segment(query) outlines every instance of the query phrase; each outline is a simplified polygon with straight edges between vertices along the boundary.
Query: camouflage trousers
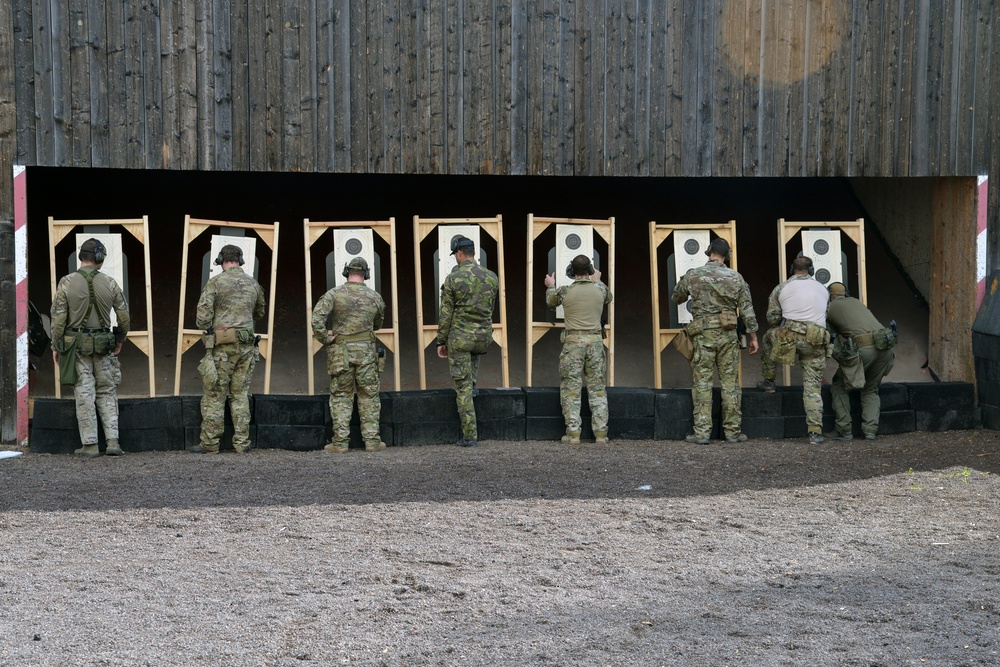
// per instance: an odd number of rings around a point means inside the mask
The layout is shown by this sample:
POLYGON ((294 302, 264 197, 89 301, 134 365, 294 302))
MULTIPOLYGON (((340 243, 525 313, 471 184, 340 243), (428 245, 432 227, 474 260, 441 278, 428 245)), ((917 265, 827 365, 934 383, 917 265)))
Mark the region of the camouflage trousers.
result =
POLYGON ((328 370, 336 371, 331 373, 329 407, 333 428, 331 444, 340 448, 349 447, 350 425, 354 407, 354 396, 357 395, 358 410, 362 437, 366 446, 377 446, 381 441, 379 428, 380 408, 380 380, 378 370, 378 361, 375 344, 368 342, 334 344, 328 347, 328 370))
POLYGON ((450 373, 455 385, 457 408, 463 436, 466 440, 478 439, 477 423, 473 395, 477 382, 479 363, 482 354, 473 352, 455 350, 450 343, 448 349, 448 356, 450 373))
POLYGON ((75 364, 78 377, 74 390, 78 427, 82 445, 93 445, 98 443, 98 414, 107 440, 117 440, 119 435, 118 424, 119 413, 116 389, 121 380, 120 361, 115 355, 77 355, 75 364))
POLYGON ((710 438, 712 426, 712 389, 715 370, 718 369, 722 402, 722 425, 725 437, 736 437, 741 433, 742 413, 741 399, 742 392, 739 382, 739 368, 740 350, 736 332, 719 329, 706 329, 694 337, 694 351, 691 363, 692 369, 693 433, 698 438, 710 438))
MULTIPOLYGON (((880 406, 879 387, 883 377, 889 373, 894 365, 894 353, 892 349, 879 351, 873 345, 859 349, 865 375, 865 385, 860 391, 862 418, 862 433, 877 435, 880 418, 880 406)), ((850 401, 842 371, 838 369, 832 380, 831 389, 832 406, 836 416, 836 430, 843 434, 852 434, 853 427, 850 409, 850 401)))
POLYGON ((776 363, 772 354, 776 342, 775 335, 778 327, 771 327, 765 332, 761 338, 760 350, 761 354, 761 366, 763 378, 773 380, 776 378, 776 363))
POLYGON ((211 350, 218 376, 216 384, 205 388, 201 404, 202 422, 200 436, 200 445, 207 450, 218 450, 220 438, 224 430, 224 415, 226 402, 228 401, 234 427, 233 446, 237 451, 245 451, 250 447, 249 434, 250 413, 248 393, 256 361, 256 351, 254 345, 249 343, 229 343, 216 346, 211 350))
POLYGON ((559 359, 560 389, 561 406, 568 434, 580 435, 582 425, 581 412, 581 401, 582 385, 586 383, 591 414, 591 423, 594 433, 606 436, 608 428, 609 413, 606 389, 606 363, 603 343, 600 334, 570 334, 565 337, 559 359))
POLYGON ((827 345, 813 345, 807 342, 804 335, 799 335, 796 345, 796 359, 802 368, 803 396, 804 409, 809 433, 822 433, 822 414, 823 408, 821 392, 821 387, 827 359, 827 345))

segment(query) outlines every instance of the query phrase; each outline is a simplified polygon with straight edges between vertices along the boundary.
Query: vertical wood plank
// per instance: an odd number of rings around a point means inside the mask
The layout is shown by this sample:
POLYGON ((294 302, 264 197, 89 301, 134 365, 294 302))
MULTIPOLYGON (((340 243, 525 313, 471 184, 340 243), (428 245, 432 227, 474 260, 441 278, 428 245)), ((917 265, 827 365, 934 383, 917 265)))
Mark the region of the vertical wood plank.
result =
MULTIPOLYGON (((952 64, 958 66, 952 47, 952 34, 950 24, 954 14, 944 9, 944 3, 930 3, 928 7, 929 11, 926 50, 927 55, 926 78, 927 86, 925 99, 921 101, 925 109, 925 116, 928 130, 934 134, 927 134, 926 160, 929 173, 938 173, 942 164, 948 161, 944 138, 941 131, 946 130, 951 114, 950 106, 951 100, 952 64)), ((958 85, 959 81, 956 77, 953 82, 958 85)))
POLYGON ((350 90, 349 94, 350 106, 350 170, 354 172, 366 172, 370 167, 371 147, 369 143, 369 89, 367 77, 367 66, 370 56, 367 52, 368 47, 367 30, 368 24, 364 3, 349 3, 351 52, 356 56, 350 59, 350 90))
POLYGON ((355 66, 352 46, 351 5, 350 0, 334 0, 334 22, 333 26, 334 58, 333 64, 334 70, 333 110, 334 118, 334 151, 335 171, 347 172, 352 170, 352 119, 351 86, 352 70, 355 66))
MULTIPOLYGON (((0 136, 10 136, 15 150, 0 152, 0 155, 14 157, 14 164, 29 166, 34 165, 36 158, 35 131, 37 126, 35 117, 34 64, 34 35, 31 18, 31 0, 16 0, 0 7, 0 25, 12 25, 12 32, 6 36, 0 35, 0 136), (17 118, 25 119, 18 124, 17 118)), ((11 191, 9 187, 2 192, 11 191)))
POLYGON ((967 56, 973 64, 975 72, 971 94, 971 99, 976 100, 972 110, 972 119, 969 127, 970 137, 969 164, 967 173, 977 176, 986 173, 985 167, 989 162, 989 145, 991 136, 1000 133, 990 130, 999 126, 990 122, 991 77, 998 64, 992 47, 1000 40, 994 30, 1000 29, 1000 24, 992 22, 992 13, 998 3, 977 2, 975 18, 975 46, 967 56))
POLYGON ((808 53, 807 40, 809 36, 807 18, 811 5, 806 3, 793 9, 785 20, 789 33, 790 55, 787 80, 789 92, 788 143, 788 174, 794 176, 805 175, 806 132, 809 103, 809 80, 807 74, 808 53))
POLYGON ((575 84, 574 89, 574 104, 576 118, 573 135, 573 155, 575 174, 592 174, 589 152, 588 129, 593 117, 591 102, 592 64, 594 60, 591 41, 592 2, 581 0, 573 17, 576 35, 574 69, 575 84))
MULTIPOLYGON (((668 92, 666 84, 667 62, 667 7, 672 3, 647 0, 646 6, 650 17, 649 24, 649 60, 648 65, 649 89, 649 104, 648 123, 650 135, 649 146, 648 175, 659 177, 666 176, 667 142, 667 100, 668 92)), ((742 126, 741 118, 738 126, 742 126)))
MULTIPOLYGON (((90 111, 90 145, 88 151, 88 165, 95 167, 111 167, 109 124, 110 120, 110 89, 108 76, 109 58, 108 29, 108 6, 105 0, 88 0, 87 9, 85 48, 89 57, 87 65, 89 83, 87 87, 90 111)), ((111 0, 111 4, 117 4, 115 0, 111 0)))
POLYGON ((226 170, 238 170, 246 168, 236 161, 234 147, 234 114, 241 111, 236 105, 236 88, 240 87, 240 100, 245 103, 245 84, 242 80, 246 71, 245 61, 234 45, 235 37, 233 19, 234 15, 243 20, 240 30, 245 30, 245 0, 211 0, 211 21, 206 21, 206 29, 212 33, 212 50, 206 51, 205 58, 211 58, 210 65, 211 87, 208 93, 215 106, 210 110, 213 133, 205 138, 206 150, 212 150, 212 157, 206 160, 207 168, 226 170))
POLYGON ((317 169, 321 171, 334 171, 334 123, 333 100, 335 92, 333 68, 335 55, 333 33, 334 18, 332 0, 317 0, 316 9, 316 56, 317 67, 316 94, 316 125, 315 130, 317 149, 316 153, 317 169))
POLYGON ((463 110, 465 105, 463 74, 464 0, 446 0, 444 20, 444 56, 445 97, 444 101, 445 163, 448 173, 459 173, 464 162, 464 152, 465 134, 463 110))
POLYGON ((31 5, 34 96, 34 115, 36 119, 35 140, 35 157, 37 164, 54 164, 55 147, 54 108, 54 83, 55 73, 52 60, 52 23, 50 13, 50 4, 48 0, 31 0, 31 5))
POLYGON ((513 18, 511 10, 512 0, 492 0, 493 14, 493 37, 495 46, 491 68, 494 73, 495 83, 493 113, 494 118, 493 139, 495 161, 492 173, 499 174, 511 174, 511 134, 513 110, 512 97, 513 74, 512 65, 512 40, 513 18))
POLYGON ((714 1, 706 0, 701 7, 702 19, 697 28, 700 32, 697 51, 697 66, 700 73, 698 79, 696 119, 697 153, 696 173, 701 176, 707 176, 713 173, 712 161, 714 150, 713 143, 717 108, 722 101, 716 97, 718 90, 716 78, 716 70, 713 66, 713 56, 715 48, 715 22, 714 1))
POLYGON ((929 92, 929 80, 928 76, 929 54, 931 2, 924 4, 918 3, 916 9, 916 32, 915 41, 910 43, 910 48, 915 49, 914 84, 910 133, 910 159, 906 174, 914 176, 928 176, 927 168, 930 150, 926 140, 929 127, 929 112, 928 108, 929 92))
POLYGON ((406 54, 400 49, 401 37, 400 29, 401 23, 399 0, 385 0, 381 29, 381 44, 383 68, 382 106, 383 130, 385 147, 384 152, 384 171, 388 173, 400 173, 402 169, 402 144, 403 120, 401 94, 401 83, 402 61, 406 54))
POLYGON ((638 146, 636 134, 637 97, 636 62, 636 15, 634 2, 622 2, 620 41, 621 45, 619 67, 621 74, 621 84, 619 95, 617 113, 621 119, 620 132, 620 159, 617 173, 624 176, 636 175, 638 158, 637 153, 638 146))
POLYGON ((881 80, 879 84, 882 91, 881 121, 879 127, 877 140, 879 144, 879 172, 884 175, 891 175, 893 171, 893 154, 894 138, 898 128, 897 97, 896 93, 899 83, 899 51, 898 42, 899 20, 899 5, 894 2, 885 2, 882 7, 882 37, 880 46, 882 53, 881 80))
POLYGON ((108 160, 106 166, 114 168, 129 168, 128 151, 129 142, 128 127, 129 80, 126 74, 128 70, 126 47, 126 26, 127 20, 125 3, 113 2, 106 3, 107 57, 107 93, 103 123, 106 124, 108 160))
POLYGON ((386 83, 384 75, 385 68, 382 38, 382 27, 384 6, 383 2, 367 3, 365 15, 366 26, 365 33, 365 78, 367 82, 366 99, 367 110, 368 170, 377 173, 385 172, 385 159, 386 145, 384 111, 384 87, 386 83))
POLYGON ((174 43, 177 61, 176 66, 177 122, 177 158, 174 163, 179 169, 192 170, 198 168, 198 126, 199 114, 198 107, 197 16, 198 0, 181 0, 174 5, 176 21, 174 43))
MULTIPOLYGON (((951 88, 953 96, 957 98, 953 111, 957 122, 953 131, 955 150, 953 159, 942 158, 942 168, 949 174, 974 174, 973 164, 974 146, 974 134, 976 111, 976 71, 981 66, 988 66, 988 50, 985 54, 977 40, 979 29, 977 24, 979 3, 972 0, 963 0, 959 5, 962 11, 956 18, 962 22, 965 28, 958 37, 962 40, 954 50, 955 67, 952 71, 957 75, 958 85, 951 88)), ((931 173, 942 173, 931 165, 931 173)), ((940 128, 940 132, 949 132, 949 127, 940 128)), ((941 97, 947 95, 949 91, 941 91, 941 97)))
POLYGON ((648 176, 650 172, 651 129, 650 124, 651 100, 653 84, 651 74, 651 27, 652 18, 649 3, 645 0, 637 0, 635 4, 635 19, 634 42, 635 46, 634 71, 635 91, 634 114, 634 140, 633 173, 638 176, 648 176))
POLYGON ((440 52, 434 48, 436 38, 432 30, 432 13, 427 0, 419 0, 414 18, 414 42, 416 46, 415 75, 416 105, 414 111, 416 122, 414 133, 416 137, 414 163, 416 173, 428 173, 433 171, 433 146, 431 124, 433 98, 432 81, 432 73, 436 65, 435 55, 440 52))
MULTIPOLYGON (((0 316, 0 325, 3 329, 2 339, 5 371, 0 374, 0 402, 6 410, 12 406, 8 399, 16 394, 18 389, 10 381, 16 374, 11 371, 10 354, 8 350, 13 350, 13 340, 17 337, 16 324, 17 316, 11 316, 13 299, 6 300, 13 294, 15 279, 12 259, 14 255, 13 228, 11 224, 14 215, 13 188, 13 165, 17 159, 18 143, 17 121, 18 113, 16 98, 18 88, 25 88, 17 84, 18 74, 15 59, 15 39, 19 37, 16 27, 30 23, 29 14, 9 1, 0 5, 0 26, 4 26, 4 34, 0 34, 0 217, 3 221, 0 245, 0 257, 4 257, 4 265, 0 270, 0 280, 3 284, 3 307, 8 314, 0 316)), ((31 43, 24 45, 24 51, 31 52, 31 43)), ((8 435, 5 431, 3 441, 8 443, 8 435)))
POLYGON ((195 46, 194 53, 196 76, 194 83, 195 124, 193 133, 194 137, 194 159, 197 170, 215 170, 215 158, 218 152, 217 144, 216 113, 219 103, 216 92, 224 83, 215 81, 218 48, 216 42, 217 38, 224 43, 228 40, 228 34, 220 35, 213 29, 216 25, 214 18, 214 0, 196 0, 194 8, 195 33, 194 38, 195 46))
POLYGON ((542 174, 553 175, 558 174, 562 163, 559 142, 560 132, 560 108, 558 96, 560 69, 561 38, 558 0, 543 0, 541 8, 542 42, 536 46, 542 49, 541 59, 542 61, 540 87, 541 109, 541 143, 540 170, 542 174))
POLYGON ((681 175, 686 176, 697 176, 699 167, 699 147, 698 118, 700 97, 699 92, 701 41, 703 37, 702 27, 705 8, 702 2, 696 2, 693 7, 685 4, 683 17, 682 48, 680 67, 682 88, 681 97, 681 175))
POLYGON ((159 50, 161 61, 161 68, 159 81, 163 92, 162 97, 163 144, 160 159, 161 168, 170 169, 178 169, 180 162, 180 138, 181 94, 178 80, 183 70, 183 64, 178 55, 178 34, 182 20, 181 16, 183 4, 186 0, 179 2, 160 2, 160 39, 159 50))
POLYGON ((528 161, 528 122, 529 114, 528 51, 530 43, 530 26, 528 15, 535 0, 511 0, 511 31, 510 54, 511 65, 510 104, 510 173, 520 175, 531 173, 528 161))
MULTIPOLYGON (((251 124, 255 117, 254 108, 256 102, 251 94, 253 89, 251 82, 256 69, 253 65, 257 56, 256 48, 251 56, 249 33, 251 28, 258 25, 250 8, 249 0, 232 0, 229 27, 232 33, 232 105, 231 136, 233 169, 249 171, 253 169, 253 162, 251 158, 253 132, 251 124)), ((225 111, 220 108, 221 123, 225 122, 225 111)), ((220 22, 224 20, 222 14, 216 14, 220 22)), ((222 30, 227 29, 222 23, 222 30)))
POLYGON ((743 86, 743 79, 736 65, 742 66, 745 34, 745 27, 740 22, 738 31, 727 22, 735 18, 725 12, 727 2, 723 0, 715 0, 712 4, 714 27, 711 33, 714 43, 713 47, 709 53, 710 63, 714 72, 714 103, 715 109, 712 126, 713 147, 711 175, 720 176, 739 176, 742 164, 743 86), (738 60, 734 60, 733 53, 738 54, 738 60))
POLYGON ((269 85, 281 90, 283 94, 276 96, 269 95, 281 108, 282 125, 274 128, 281 133, 281 169, 285 171, 293 171, 298 169, 303 160, 304 147, 302 137, 302 115, 303 83, 299 76, 302 66, 300 59, 300 42, 303 25, 299 0, 282 0, 279 31, 281 35, 281 67, 279 80, 269 80, 269 85))
POLYGON ((545 50, 546 35, 544 33, 542 0, 524 0, 527 17, 527 33, 525 73, 526 93, 525 135, 527 174, 532 175, 540 175, 544 166, 544 145, 543 134, 544 130, 543 109, 544 92, 543 88, 544 74, 543 54, 545 50))
POLYGON ((761 140, 763 112, 763 78, 762 65, 763 43, 762 8, 760 2, 746 2, 744 16, 745 28, 743 58, 743 70, 746 74, 744 80, 743 147, 742 176, 758 176, 761 166, 761 140))
POLYGON ((556 20, 558 40, 557 64, 554 93, 557 110, 556 121, 556 137, 557 160, 553 170, 562 175, 574 175, 574 151, 573 147, 576 110, 574 103, 576 78, 574 70, 576 58, 575 52, 576 36, 575 14, 578 6, 578 0, 563 0, 556 9, 557 13, 556 20))
POLYGON ((300 33, 299 37, 300 53, 300 70, 298 74, 301 84, 301 135, 303 144, 301 150, 302 159, 297 169, 308 172, 317 171, 319 141, 317 132, 318 112, 317 108, 318 86, 317 38, 316 26, 317 0, 300 0, 300 33))
POLYGON ((162 168, 163 126, 160 43, 159 0, 148 0, 142 6, 141 14, 142 32, 142 49, 141 68, 144 74, 142 96, 145 101, 144 108, 144 121, 141 126, 143 131, 138 137, 142 144, 141 168, 162 168))
POLYGON ((665 98, 665 176, 680 176, 683 172, 682 162, 683 130, 683 109, 684 81, 682 76, 684 44, 683 37, 683 0, 671 0, 668 4, 666 16, 664 94, 665 98))
POLYGON ((284 24, 282 20, 282 0, 265 0, 264 30, 262 42, 264 46, 264 94, 265 112, 264 116, 265 128, 265 162, 263 166, 265 170, 274 172, 282 170, 285 164, 284 99, 285 92, 283 76, 283 52, 284 24))
POLYGON ((68 49, 69 87, 66 93, 69 111, 67 133, 70 143, 69 165, 81 167, 91 165, 91 111, 90 88, 90 50, 87 46, 88 28, 87 0, 70 0, 67 4, 68 12, 68 49))
POLYGON ((898 85, 896 91, 896 117, 898 121, 893 153, 895 157, 893 173, 897 175, 908 174, 909 168, 911 142, 910 133, 910 120, 913 108, 914 82, 916 64, 914 42, 917 33, 916 24, 916 1, 898 0, 899 4, 898 42, 899 56, 899 68, 898 85))

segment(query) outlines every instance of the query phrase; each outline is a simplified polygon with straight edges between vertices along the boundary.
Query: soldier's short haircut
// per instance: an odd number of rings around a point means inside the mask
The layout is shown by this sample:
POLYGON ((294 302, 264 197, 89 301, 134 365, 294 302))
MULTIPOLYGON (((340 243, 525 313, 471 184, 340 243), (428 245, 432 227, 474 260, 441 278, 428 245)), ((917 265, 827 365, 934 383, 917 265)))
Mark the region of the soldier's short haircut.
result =
POLYGON ((594 271, 590 258, 585 255, 578 255, 572 260, 571 264, 572 270, 575 276, 582 276, 593 275, 594 271))
POLYGON ((710 256, 714 254, 726 258, 728 258, 730 254, 730 246, 726 239, 718 237, 711 241, 705 253, 706 255, 710 256))
POLYGON ((243 265, 244 262, 242 249, 238 246, 231 244, 227 244, 221 248, 219 255, 220 260, 219 264, 226 262, 234 262, 243 265))
POLYGON ((813 262, 811 258, 806 256, 799 256, 794 259, 792 263, 792 271, 795 273, 809 273, 813 266, 813 262))

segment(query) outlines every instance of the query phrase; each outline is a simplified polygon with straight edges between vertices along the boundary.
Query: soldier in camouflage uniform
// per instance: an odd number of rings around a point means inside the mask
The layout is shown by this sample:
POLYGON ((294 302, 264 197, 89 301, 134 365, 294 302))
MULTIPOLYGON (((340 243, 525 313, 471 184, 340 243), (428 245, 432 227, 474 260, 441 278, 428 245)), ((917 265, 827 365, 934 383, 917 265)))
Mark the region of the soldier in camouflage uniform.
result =
POLYGON ((475 262, 475 243, 464 236, 456 236, 451 243, 451 254, 455 256, 457 265, 445 279, 441 287, 440 316, 437 339, 437 353, 440 358, 447 358, 456 389, 456 401, 463 435, 456 444, 467 447, 478 446, 478 434, 473 397, 477 380, 479 360, 492 342, 492 318, 499 291, 499 282, 496 274, 475 262))
POLYGON ((324 449, 337 453, 348 452, 350 425, 356 393, 362 434, 366 451, 378 451, 386 448, 379 435, 380 387, 378 360, 374 330, 382 327, 385 305, 381 295, 364 285, 370 270, 365 258, 355 257, 344 268, 343 275, 347 278, 347 282, 327 292, 316 305, 312 314, 312 329, 315 337, 327 347, 327 369, 330 376, 330 393, 329 406, 333 427, 332 440, 324 449), (332 313, 332 328, 328 329, 327 320, 332 313))
POLYGON ((582 422, 580 414, 582 383, 586 381, 592 417, 592 427, 597 444, 607 444, 609 411, 605 386, 606 378, 606 363, 602 338, 602 315, 605 305, 611 302, 613 297, 610 291, 600 280, 600 272, 595 270, 589 258, 584 255, 579 255, 573 259, 566 273, 575 279, 573 283, 557 289, 555 285, 555 273, 544 278, 547 305, 553 309, 560 305, 564 307, 564 322, 563 343, 559 361, 561 405, 566 425, 566 435, 562 437, 563 442, 576 445, 580 444, 582 422))
POLYGON ((740 350, 737 335, 737 315, 743 319, 749 338, 748 349, 751 354, 756 353, 758 346, 756 332, 758 327, 748 286, 740 274, 724 265, 731 251, 726 239, 716 238, 710 244, 706 252, 710 260, 703 266, 689 270, 676 285, 672 298, 675 303, 682 304, 691 298, 692 322, 687 326, 695 347, 691 361, 693 377, 692 398, 694 406, 694 433, 685 439, 690 443, 709 444, 712 425, 711 409, 713 376, 717 367, 722 388, 722 424, 726 442, 734 443, 747 440, 747 436, 741 432, 742 413, 739 380, 739 366, 740 350))
POLYGON ((78 256, 81 268, 60 280, 50 310, 54 361, 58 365, 61 350, 74 354, 77 378, 74 389, 78 425, 82 446, 73 453, 87 457, 99 457, 97 416, 99 415, 107 443, 106 454, 116 457, 124 453, 119 444, 117 388, 122 378, 118 356, 130 326, 129 310, 121 289, 114 279, 99 271, 108 251, 98 239, 90 238, 82 244, 78 256), (117 319, 116 331, 109 330, 110 313, 113 308, 117 319))
POLYGON ((772 374, 775 362, 791 365, 797 359, 802 368, 803 384, 803 399, 810 444, 823 443, 821 386, 829 350, 829 333, 826 328, 826 309, 828 294, 824 286, 813 278, 813 263, 809 257, 798 256, 792 263, 792 277, 775 287, 770 295, 766 317, 774 332, 774 347, 770 353, 772 374))
MULTIPOLYGON (((866 439, 875 441, 880 421, 880 404, 879 387, 884 376, 893 369, 895 356, 892 347, 881 343, 878 333, 892 331, 882 325, 869 309, 857 298, 851 297, 843 283, 835 282, 829 285, 830 301, 827 312, 827 327, 840 336, 840 346, 846 346, 848 340, 856 351, 852 363, 861 365, 860 374, 864 383, 860 390, 860 398, 862 414, 862 431, 866 439)), ((854 437, 847 380, 845 370, 848 360, 840 357, 840 365, 831 384, 832 406, 836 416, 836 432, 827 435, 839 440, 850 440, 854 437)), ((892 345, 896 345, 894 332, 891 336, 892 345)))
POLYGON ((196 324, 199 329, 212 332, 206 335, 206 347, 212 345, 199 367, 203 380, 204 392, 201 404, 202 421, 199 445, 189 449, 195 453, 218 453, 219 441, 224 429, 224 412, 227 398, 234 426, 233 447, 238 452, 246 452, 250 449, 249 430, 250 414, 248 393, 258 353, 255 342, 254 321, 263 318, 265 311, 264 292, 258 282, 241 268, 244 263, 242 250, 236 245, 225 245, 214 262, 222 267, 222 272, 213 277, 206 283, 197 305, 196 324))

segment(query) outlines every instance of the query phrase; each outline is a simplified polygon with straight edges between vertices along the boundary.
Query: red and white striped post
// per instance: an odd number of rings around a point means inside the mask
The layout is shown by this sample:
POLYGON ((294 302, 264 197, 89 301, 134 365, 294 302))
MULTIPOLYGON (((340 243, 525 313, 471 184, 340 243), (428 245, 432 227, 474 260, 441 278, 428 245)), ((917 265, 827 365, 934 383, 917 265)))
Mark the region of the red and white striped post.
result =
POLYGON ((987 260, 988 252, 987 243, 988 239, 987 224, 988 184, 988 176, 983 175, 978 177, 977 208, 977 290, 976 310, 980 307, 984 298, 987 274, 987 260))
POLYGON ((16 326, 15 334, 16 340, 17 387, 16 406, 16 436, 18 444, 22 446, 27 445, 29 418, 28 299, 27 268, 27 238, 26 167, 15 165, 13 169, 14 201, 14 232, 15 248, 14 257, 15 269, 14 274, 15 288, 16 326))

